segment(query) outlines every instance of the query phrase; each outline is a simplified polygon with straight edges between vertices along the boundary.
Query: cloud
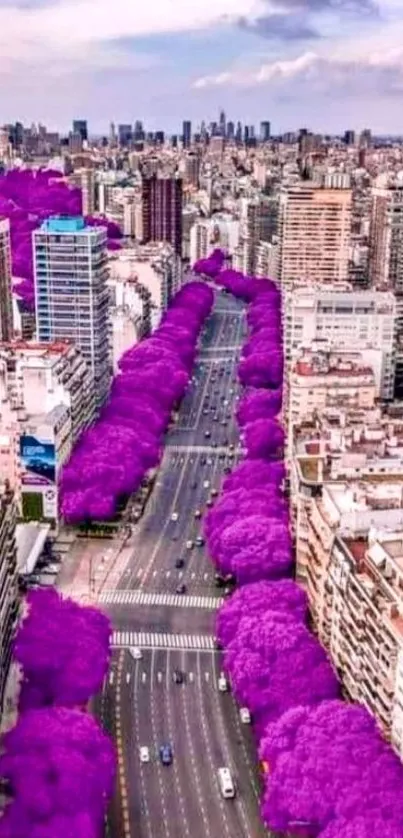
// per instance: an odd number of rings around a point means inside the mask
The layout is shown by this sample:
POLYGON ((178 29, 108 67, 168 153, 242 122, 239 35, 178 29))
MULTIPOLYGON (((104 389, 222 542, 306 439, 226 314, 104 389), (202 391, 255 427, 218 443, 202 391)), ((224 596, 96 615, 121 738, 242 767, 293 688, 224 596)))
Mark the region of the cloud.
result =
POLYGON ((261 36, 267 39, 288 41, 311 40, 318 38, 319 34, 318 30, 305 21, 301 16, 295 15, 274 13, 274 14, 261 16, 252 21, 245 18, 240 18, 238 22, 239 27, 244 30, 261 36))
POLYGON ((375 95, 381 92, 391 96, 403 93, 403 48, 344 58, 338 55, 329 58, 315 52, 306 52, 294 58, 264 63, 254 69, 242 71, 237 69, 225 71, 215 75, 201 77, 194 82, 193 87, 197 89, 214 88, 228 86, 243 88, 252 88, 270 84, 271 90, 276 90, 279 95, 289 94, 290 85, 296 96, 305 92, 311 95, 321 95, 331 91, 334 96, 342 91, 347 96, 372 93, 375 95))

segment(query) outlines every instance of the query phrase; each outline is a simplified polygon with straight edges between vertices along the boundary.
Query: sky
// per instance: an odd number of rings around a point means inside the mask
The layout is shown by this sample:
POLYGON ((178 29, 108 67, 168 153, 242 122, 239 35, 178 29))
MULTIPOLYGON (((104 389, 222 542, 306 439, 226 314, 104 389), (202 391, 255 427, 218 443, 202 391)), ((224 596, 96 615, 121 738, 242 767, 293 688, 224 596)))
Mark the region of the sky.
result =
POLYGON ((18 120, 27 125, 37 121, 55 130, 68 131, 73 119, 88 119, 90 134, 108 133, 110 121, 128 123, 141 119, 148 130, 163 129, 170 133, 180 133, 183 119, 192 119, 195 131, 202 120, 217 120, 220 108, 225 110, 228 119, 258 126, 264 120, 271 121, 273 134, 305 127, 323 133, 339 133, 350 128, 357 130, 369 127, 376 133, 403 134, 403 0, 192 0, 35 0, 0 0, 0 124, 18 120))

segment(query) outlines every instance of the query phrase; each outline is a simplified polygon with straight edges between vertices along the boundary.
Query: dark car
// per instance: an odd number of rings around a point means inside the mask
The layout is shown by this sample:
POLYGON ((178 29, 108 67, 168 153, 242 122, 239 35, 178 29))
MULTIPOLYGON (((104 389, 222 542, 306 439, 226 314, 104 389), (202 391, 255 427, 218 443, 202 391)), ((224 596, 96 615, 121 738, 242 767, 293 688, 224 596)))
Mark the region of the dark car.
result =
POLYGON ((175 669, 173 673, 173 679, 174 683, 179 684, 183 684, 184 682, 184 673, 179 669, 175 669))
POLYGON ((185 562, 183 558, 178 558, 175 562, 175 568, 180 569, 184 567, 185 562))
POLYGON ((182 583, 178 585, 176 589, 176 594, 182 595, 183 594, 186 592, 186 584, 184 583, 182 583))
POLYGON ((192 490, 195 490, 196 489, 198 485, 197 482, 193 482, 191 485, 192 490))
POLYGON ((173 758, 173 754, 171 745, 165 744, 160 746, 159 751, 160 760, 163 765, 168 766, 172 764, 173 758))

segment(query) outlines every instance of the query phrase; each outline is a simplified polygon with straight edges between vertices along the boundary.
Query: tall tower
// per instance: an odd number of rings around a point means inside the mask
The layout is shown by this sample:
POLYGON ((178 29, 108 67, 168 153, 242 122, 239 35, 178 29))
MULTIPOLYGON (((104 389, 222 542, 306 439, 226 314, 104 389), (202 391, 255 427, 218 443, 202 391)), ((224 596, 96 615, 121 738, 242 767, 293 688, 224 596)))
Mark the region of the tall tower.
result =
POLYGON ((183 121, 182 134, 183 148, 188 148, 191 146, 192 132, 192 123, 188 120, 183 121))
POLYGON ((108 315, 109 293, 107 285, 108 275, 106 242, 106 230, 102 227, 87 227, 82 217, 55 217, 47 220, 33 233, 34 255, 36 315, 37 335, 39 341, 72 340, 79 349, 89 365, 94 379, 97 404, 102 405, 109 391, 112 364, 108 315))
POLYGON ((12 339, 13 333, 12 298, 11 277, 11 256, 10 229, 9 220, 4 218, 0 218, 0 341, 8 341, 12 339))
POLYGON ((347 188, 324 188, 306 181, 303 185, 292 187, 280 197, 279 216, 279 238, 280 280, 285 289, 297 284, 311 285, 331 283, 335 284, 345 283, 348 278, 349 251, 351 236, 351 219, 352 191, 347 188))
POLYGON ((142 206, 143 242, 156 241, 162 241, 170 243, 177 253, 181 254, 182 248, 182 180, 175 178, 159 178, 155 175, 143 179, 142 188, 142 206))
POLYGON ((74 120, 72 128, 73 134, 78 134, 81 136, 81 140, 84 142, 88 141, 88 126, 86 120, 74 120))
POLYGON ((369 280, 372 287, 381 290, 390 290, 394 293, 396 301, 396 322, 395 327, 396 345, 395 368, 395 398, 402 399, 403 395, 403 185, 396 185, 385 188, 374 188, 372 194, 369 257, 369 280))

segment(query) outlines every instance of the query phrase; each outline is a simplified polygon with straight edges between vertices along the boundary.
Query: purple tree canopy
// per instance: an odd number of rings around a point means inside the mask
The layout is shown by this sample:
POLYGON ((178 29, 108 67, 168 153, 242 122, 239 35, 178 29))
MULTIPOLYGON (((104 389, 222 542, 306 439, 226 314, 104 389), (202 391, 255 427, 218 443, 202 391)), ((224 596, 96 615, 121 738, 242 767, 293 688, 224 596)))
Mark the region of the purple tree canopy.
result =
POLYGON ((250 616, 261 617, 267 612, 284 612, 297 621, 305 622, 308 612, 308 606, 306 594, 294 581, 286 579, 276 582, 272 582, 265 580, 245 586, 239 589, 224 603, 218 614, 216 629, 217 637, 224 648, 235 638, 241 619, 250 616))

